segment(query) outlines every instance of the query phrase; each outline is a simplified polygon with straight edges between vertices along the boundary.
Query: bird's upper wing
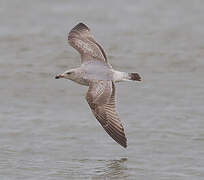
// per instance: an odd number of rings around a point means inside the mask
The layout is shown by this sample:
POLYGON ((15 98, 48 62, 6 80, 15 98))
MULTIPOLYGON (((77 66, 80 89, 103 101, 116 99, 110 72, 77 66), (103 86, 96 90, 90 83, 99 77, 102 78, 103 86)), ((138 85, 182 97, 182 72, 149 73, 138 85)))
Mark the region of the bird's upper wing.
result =
POLYGON ((90 83, 88 93, 87 91, 86 99, 91 108, 92 111, 96 118, 100 123, 107 133, 118 143, 124 147, 127 147, 127 140, 125 135, 123 126, 116 111, 115 102, 115 84, 111 81, 103 81, 97 80, 99 81, 94 81, 90 83))
POLYGON ((99 60, 103 61, 107 63, 107 58, 105 53, 102 47, 95 41, 93 36, 90 30, 85 24, 81 23, 79 23, 69 32, 68 36, 68 40, 69 44, 79 52, 81 56, 82 62, 82 63, 89 60, 99 60))

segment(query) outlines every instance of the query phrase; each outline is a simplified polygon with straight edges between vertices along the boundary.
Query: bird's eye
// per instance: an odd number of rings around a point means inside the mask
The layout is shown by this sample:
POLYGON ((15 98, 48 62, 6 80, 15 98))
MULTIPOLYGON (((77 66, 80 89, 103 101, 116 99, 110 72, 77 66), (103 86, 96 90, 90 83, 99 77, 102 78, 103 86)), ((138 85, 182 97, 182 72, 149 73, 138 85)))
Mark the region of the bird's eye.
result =
POLYGON ((69 75, 72 73, 70 72, 65 73, 68 75, 69 75))

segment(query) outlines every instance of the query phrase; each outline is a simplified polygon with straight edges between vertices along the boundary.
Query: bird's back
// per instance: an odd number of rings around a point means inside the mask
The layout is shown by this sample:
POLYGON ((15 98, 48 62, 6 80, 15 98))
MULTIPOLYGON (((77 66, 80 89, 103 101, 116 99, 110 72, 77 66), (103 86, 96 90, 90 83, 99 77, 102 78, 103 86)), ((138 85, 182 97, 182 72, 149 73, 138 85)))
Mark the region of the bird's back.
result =
POLYGON ((101 61, 96 61, 92 60, 94 61, 87 61, 87 62, 82 64, 81 67, 81 69, 84 73, 84 78, 91 80, 113 80, 113 70, 108 64, 101 61))

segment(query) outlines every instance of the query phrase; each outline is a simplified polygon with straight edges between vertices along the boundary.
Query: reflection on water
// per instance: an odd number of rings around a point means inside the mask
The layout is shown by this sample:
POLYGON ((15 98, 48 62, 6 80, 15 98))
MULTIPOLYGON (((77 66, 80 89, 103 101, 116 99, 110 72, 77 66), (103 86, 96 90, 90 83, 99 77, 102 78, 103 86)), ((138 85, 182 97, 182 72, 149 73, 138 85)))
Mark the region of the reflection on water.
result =
POLYGON ((95 179, 102 178, 102 179, 115 178, 124 178, 128 176, 127 171, 127 167, 126 163, 128 159, 126 158, 122 158, 118 160, 110 160, 104 161, 104 166, 96 168, 95 170, 96 174, 97 175, 93 176, 95 179))
POLYGON ((79 177, 97 179, 110 179, 114 178, 123 179, 127 177, 128 177, 127 160, 129 159, 125 158, 121 158, 121 159, 114 160, 110 160, 106 159, 107 160, 101 159, 75 159, 69 160, 71 167, 69 166, 68 162, 60 161, 61 162, 56 162, 55 166, 58 166, 57 170, 53 173, 50 173, 49 176, 53 178, 53 177, 58 178, 62 176, 68 178, 79 178, 79 177), (60 169, 59 166, 62 166, 60 169), (63 167, 67 167, 68 168, 63 168, 63 167))

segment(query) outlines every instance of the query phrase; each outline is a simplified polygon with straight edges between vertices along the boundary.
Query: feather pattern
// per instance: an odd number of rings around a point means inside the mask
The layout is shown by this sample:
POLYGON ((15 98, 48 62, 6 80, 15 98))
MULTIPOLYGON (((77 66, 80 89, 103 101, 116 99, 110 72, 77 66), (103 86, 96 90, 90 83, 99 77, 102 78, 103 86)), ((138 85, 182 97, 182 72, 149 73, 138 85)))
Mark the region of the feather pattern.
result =
POLYGON ((89 89, 86 96, 86 99, 91 108, 92 111, 96 118, 108 134, 118 143, 122 146, 126 148, 127 146, 127 140, 125 135, 123 126, 116 111, 115 100, 115 84, 111 81, 92 81, 91 83, 90 81, 89 89))
POLYGON ((103 49, 100 44, 99 44, 95 41, 93 36, 90 30, 85 24, 81 23, 79 23, 69 32, 68 37, 68 41, 71 46, 77 50, 80 54, 81 55, 82 63, 86 61, 93 60, 99 60, 103 61, 107 63, 107 57, 104 50, 103 49))

